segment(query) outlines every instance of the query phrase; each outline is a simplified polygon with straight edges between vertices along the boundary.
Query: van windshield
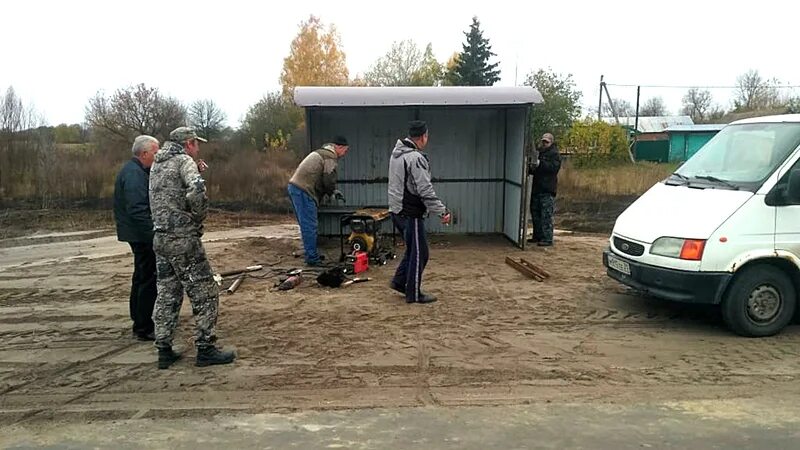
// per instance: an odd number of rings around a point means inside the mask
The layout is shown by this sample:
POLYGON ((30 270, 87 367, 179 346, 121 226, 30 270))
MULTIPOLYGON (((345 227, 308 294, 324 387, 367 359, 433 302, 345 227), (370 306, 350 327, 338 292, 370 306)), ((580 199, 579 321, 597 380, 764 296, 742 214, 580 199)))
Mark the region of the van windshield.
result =
POLYGON ((760 123, 727 126, 722 130, 679 168, 670 179, 693 184, 706 184, 712 188, 757 190, 774 171, 800 144, 800 123, 760 123))

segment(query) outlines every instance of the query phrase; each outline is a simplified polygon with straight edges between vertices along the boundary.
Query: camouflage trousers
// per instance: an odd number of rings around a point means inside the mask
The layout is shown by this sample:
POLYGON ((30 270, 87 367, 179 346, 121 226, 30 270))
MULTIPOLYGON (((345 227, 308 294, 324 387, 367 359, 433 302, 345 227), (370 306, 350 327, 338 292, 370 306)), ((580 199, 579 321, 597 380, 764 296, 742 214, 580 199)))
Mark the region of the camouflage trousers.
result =
POLYGON ((218 301, 219 289, 213 278, 212 270, 199 237, 177 237, 156 232, 153 245, 156 254, 157 276, 157 297, 153 313, 153 319, 155 326, 155 345, 159 348, 171 347, 179 321, 179 317, 185 290, 190 300, 196 329, 195 344, 198 348, 210 346, 216 341, 215 329, 218 315, 218 301))
POLYGON ((555 205, 555 195, 546 194, 533 194, 531 201, 531 212, 533 223, 533 240, 537 242, 553 243, 553 221, 555 205))

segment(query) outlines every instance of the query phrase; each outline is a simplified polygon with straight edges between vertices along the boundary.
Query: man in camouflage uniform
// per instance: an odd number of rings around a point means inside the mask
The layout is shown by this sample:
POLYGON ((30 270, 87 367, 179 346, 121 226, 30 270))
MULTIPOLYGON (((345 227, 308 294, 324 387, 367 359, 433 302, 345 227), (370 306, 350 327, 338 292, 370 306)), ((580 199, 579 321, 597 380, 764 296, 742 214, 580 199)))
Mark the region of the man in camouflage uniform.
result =
POLYGON ((178 323, 184 290, 189 296, 196 325, 195 344, 197 348, 196 366, 231 363, 236 357, 232 351, 220 351, 214 346, 218 307, 218 287, 213 279, 213 274, 200 239, 203 233, 203 222, 207 213, 208 202, 204 181, 199 173, 207 167, 202 160, 195 161, 199 153, 199 142, 207 142, 188 127, 179 127, 171 132, 169 139, 157 153, 151 170, 149 191, 154 231, 153 247, 156 254, 158 280, 157 285, 158 294, 153 313, 159 369, 166 369, 181 356, 172 350, 172 342, 178 323))
POLYGON ((553 220, 555 205, 555 200, 557 192, 558 174, 561 167, 561 157, 552 133, 545 133, 541 138, 538 150, 538 156, 529 167, 529 174, 533 174, 533 185, 530 205, 534 231, 532 238, 527 242, 536 242, 538 246, 548 247, 553 245, 553 220))

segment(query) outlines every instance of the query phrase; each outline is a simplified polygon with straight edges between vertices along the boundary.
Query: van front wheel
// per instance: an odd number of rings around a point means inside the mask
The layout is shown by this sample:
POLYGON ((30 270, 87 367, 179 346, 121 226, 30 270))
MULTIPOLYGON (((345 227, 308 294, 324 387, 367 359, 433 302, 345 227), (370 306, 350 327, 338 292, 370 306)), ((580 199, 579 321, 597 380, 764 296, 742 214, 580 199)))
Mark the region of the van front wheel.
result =
POLYGON ((791 280, 783 271, 776 267, 762 264, 743 269, 733 280, 722 303, 722 313, 724 321, 731 330, 740 335, 750 337, 760 337, 773 335, 781 331, 792 319, 796 306, 795 289, 791 280))

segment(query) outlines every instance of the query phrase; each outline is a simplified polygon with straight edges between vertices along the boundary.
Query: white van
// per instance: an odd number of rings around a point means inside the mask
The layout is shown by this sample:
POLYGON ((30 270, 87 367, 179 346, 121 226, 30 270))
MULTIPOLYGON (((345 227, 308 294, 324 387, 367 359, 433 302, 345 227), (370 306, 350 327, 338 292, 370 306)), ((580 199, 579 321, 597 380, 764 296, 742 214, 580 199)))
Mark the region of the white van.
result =
POLYGON ((616 221, 603 261, 610 277, 624 284, 658 298, 682 302, 721 304, 724 321, 736 333, 746 336, 766 336, 776 334, 793 319, 800 290, 800 114, 741 120, 728 125, 665 180, 655 185, 623 212, 616 221))

